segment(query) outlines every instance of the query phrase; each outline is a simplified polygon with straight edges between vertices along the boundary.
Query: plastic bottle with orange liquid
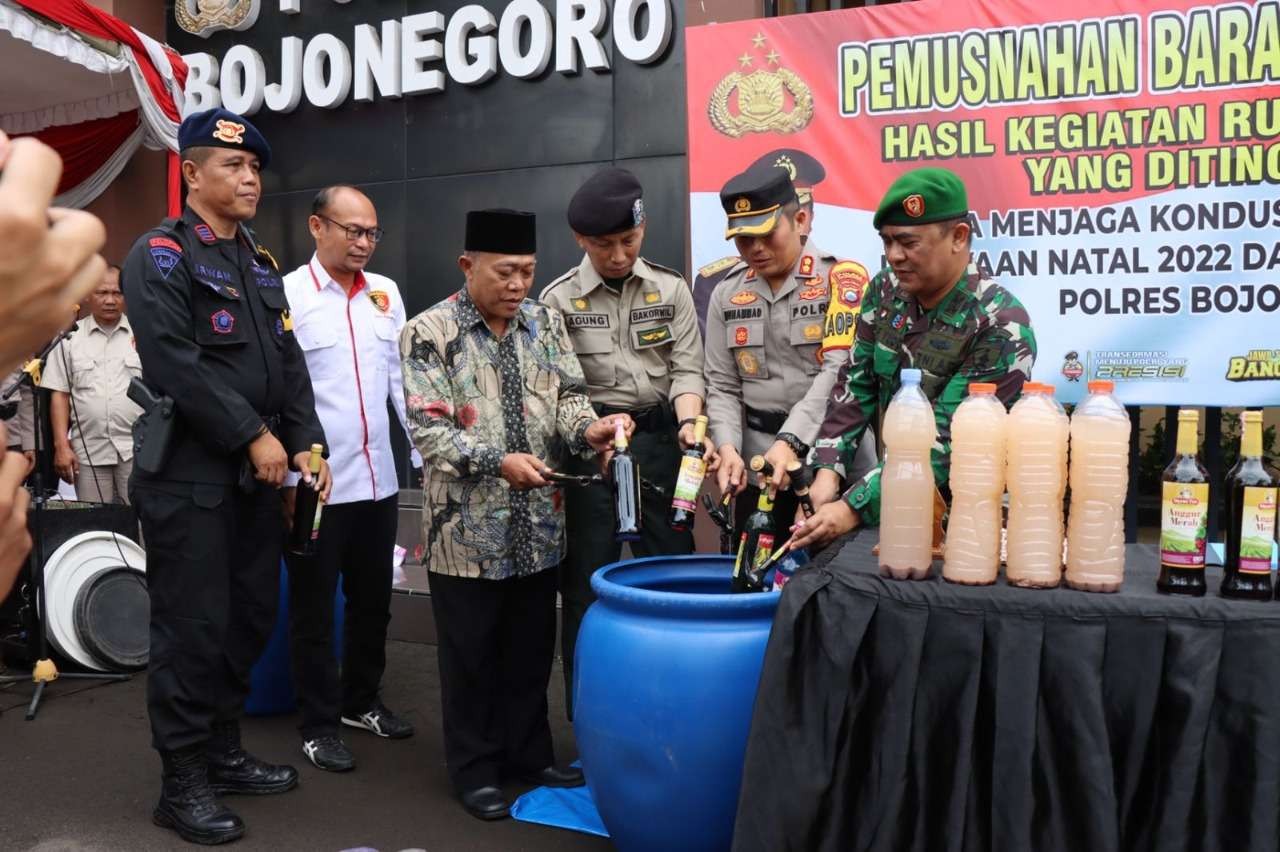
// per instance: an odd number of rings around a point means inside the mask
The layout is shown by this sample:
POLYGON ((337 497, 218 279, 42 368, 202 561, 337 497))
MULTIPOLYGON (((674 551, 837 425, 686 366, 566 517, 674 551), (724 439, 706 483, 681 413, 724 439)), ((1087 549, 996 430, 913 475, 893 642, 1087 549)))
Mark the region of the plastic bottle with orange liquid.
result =
POLYGON ((996 396, 996 384, 970 382, 967 397, 958 407, 952 418, 950 484, 953 499, 946 533, 943 577, 948 581, 972 585, 992 584, 996 581, 1000 565, 1000 545, 1002 522, 1002 499, 1004 490, 1007 414, 1003 404, 996 396))
POLYGON ((1089 395, 1075 409, 1070 420, 1070 473, 1071 501, 1068 528, 1065 580, 1071 587, 1087 591, 1113 592, 1119 589, 1123 580, 1125 553, 1123 511, 1128 484, 1128 458, 1131 421, 1123 406, 1113 395, 1114 385, 1109 381, 1090 381, 1088 385, 1089 395))
POLYGON ((935 483, 931 463, 931 452, 937 437, 933 409, 920 387, 922 375, 919 369, 908 368, 901 371, 899 389, 891 401, 884 419, 883 428, 886 456, 881 476, 881 492, 879 562, 881 574, 898 579, 924 579, 930 575, 932 556, 935 483))

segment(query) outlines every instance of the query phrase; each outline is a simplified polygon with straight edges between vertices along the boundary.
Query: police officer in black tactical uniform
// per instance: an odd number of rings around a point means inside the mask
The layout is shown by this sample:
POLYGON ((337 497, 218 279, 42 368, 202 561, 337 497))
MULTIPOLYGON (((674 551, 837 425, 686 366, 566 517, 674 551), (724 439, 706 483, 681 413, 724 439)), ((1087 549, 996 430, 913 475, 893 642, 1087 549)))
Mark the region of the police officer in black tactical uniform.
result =
MULTIPOLYGON (((296 769, 264 763, 241 748, 238 721, 249 686, 249 670, 263 649, 275 619, 284 528, 279 489, 290 466, 305 471, 310 444, 325 442, 303 356, 296 342, 280 276, 272 259, 242 223, 254 217, 261 191, 259 172, 271 155, 264 137, 244 118, 220 109, 189 115, 180 128, 181 167, 189 198, 182 215, 144 234, 132 247, 121 274, 146 384, 175 404, 171 448, 157 471, 135 469, 130 486, 147 546, 151 611, 148 704, 154 744, 163 762, 162 792, 152 819, 190 842, 222 843, 242 836, 244 823, 214 797, 219 794, 284 792, 297 784, 296 769)), ((134 434, 151 440, 158 411, 146 413, 134 434)), ((328 495, 329 473, 326 463, 319 474, 322 493, 328 495)))

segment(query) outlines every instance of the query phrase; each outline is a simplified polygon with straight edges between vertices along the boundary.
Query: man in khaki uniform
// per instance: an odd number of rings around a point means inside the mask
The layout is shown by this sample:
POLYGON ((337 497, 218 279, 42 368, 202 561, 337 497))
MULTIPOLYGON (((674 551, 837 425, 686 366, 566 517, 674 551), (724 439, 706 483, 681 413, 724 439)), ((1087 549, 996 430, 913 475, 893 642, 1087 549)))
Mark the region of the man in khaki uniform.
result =
MULTIPOLYGON (((680 274, 639 257, 645 229, 642 189, 634 174, 610 167, 592 176, 571 199, 566 218, 584 255, 582 262, 543 289, 541 300, 562 314, 587 382, 589 398, 600 417, 626 412, 637 425, 630 448, 644 477, 665 489, 665 496, 642 490, 643 538, 631 546, 636 557, 692 553, 693 533, 672 531, 666 519, 682 452, 694 444, 694 421, 704 407, 703 352, 689 286, 680 274)), ((568 549, 561 567, 562 647, 566 686, 566 706, 572 716, 572 674, 577 632, 584 612, 594 599, 589 578, 596 569, 619 558, 621 546, 614 538, 613 499, 605 485, 565 490, 568 549)), ((573 462, 573 473, 591 473, 591 462, 573 462)), ((703 440, 712 461, 711 442, 703 440)))
MULTIPOLYGON (((841 366, 847 361, 855 321, 869 275, 860 263, 836 258, 802 237, 810 213, 799 204, 793 183, 786 169, 752 169, 729 180, 719 194, 728 218, 725 238, 733 238, 741 258, 717 285, 708 304, 705 369, 711 430, 720 455, 719 486, 739 494, 735 514, 739 529, 756 505, 759 494, 755 484, 749 484, 744 460, 761 453, 776 471, 770 490, 788 487, 787 464, 806 458, 824 417, 827 401, 841 366)), ((778 495, 774 510, 779 545, 787 539, 796 513, 795 498, 788 492, 778 495)), ((874 451, 864 450, 858 460, 869 469, 875 462, 874 451)))
POLYGON ((126 396, 130 378, 141 375, 141 365, 128 319, 124 315, 124 302, 119 283, 119 268, 111 267, 89 298, 91 313, 74 333, 52 350, 46 361, 40 386, 51 390, 50 413, 54 447, 54 466, 62 480, 75 484, 77 499, 93 502, 128 503, 128 481, 132 468, 133 445, 131 429, 142 410, 126 396))

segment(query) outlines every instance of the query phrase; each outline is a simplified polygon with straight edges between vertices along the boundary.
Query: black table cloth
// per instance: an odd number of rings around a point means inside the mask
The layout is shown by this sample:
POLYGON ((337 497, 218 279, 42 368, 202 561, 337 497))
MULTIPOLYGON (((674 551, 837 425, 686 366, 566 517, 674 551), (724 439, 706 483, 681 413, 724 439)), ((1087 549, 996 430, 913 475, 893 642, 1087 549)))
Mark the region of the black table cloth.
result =
POLYGON ((1154 546, 1129 546, 1124 590, 1114 595, 1007 587, 963 587, 941 581, 893 581, 877 577, 872 534, 830 548, 784 590, 769 642, 746 756, 734 842, 737 852, 892 850, 1088 850, 1276 850, 1280 843, 1280 603, 1239 602, 1218 597, 1221 569, 1208 569, 1209 594, 1200 599, 1159 595, 1153 588, 1159 562, 1154 546))

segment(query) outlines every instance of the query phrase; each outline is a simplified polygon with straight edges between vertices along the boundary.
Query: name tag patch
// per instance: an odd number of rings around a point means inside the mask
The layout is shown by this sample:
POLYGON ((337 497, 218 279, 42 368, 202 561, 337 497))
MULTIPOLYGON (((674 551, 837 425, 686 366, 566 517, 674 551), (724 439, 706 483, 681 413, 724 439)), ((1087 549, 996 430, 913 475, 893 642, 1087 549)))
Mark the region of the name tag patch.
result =
POLYGON ((639 330, 635 332, 637 348, 641 348, 658 345, 671 340, 671 331, 669 325, 663 325, 656 328, 639 330))
POLYGON ((823 305, 816 303, 804 303, 792 306, 791 319, 822 316, 825 311, 823 305))
POLYGON ((611 328, 610 315, 599 313, 572 313, 565 316, 566 327, 572 329, 606 329, 611 328))
POLYGON ((763 318, 764 310, 762 306, 751 308, 724 310, 723 315, 726 323, 742 320, 763 318))
POLYGON ((196 263, 195 270, 197 274, 213 280, 229 283, 234 280, 234 276, 228 271, 200 263, 196 263))
POLYGON ((630 322, 635 323, 654 321, 672 321, 674 318, 674 306, 670 305, 662 305, 649 308, 631 310, 630 317, 630 322))

